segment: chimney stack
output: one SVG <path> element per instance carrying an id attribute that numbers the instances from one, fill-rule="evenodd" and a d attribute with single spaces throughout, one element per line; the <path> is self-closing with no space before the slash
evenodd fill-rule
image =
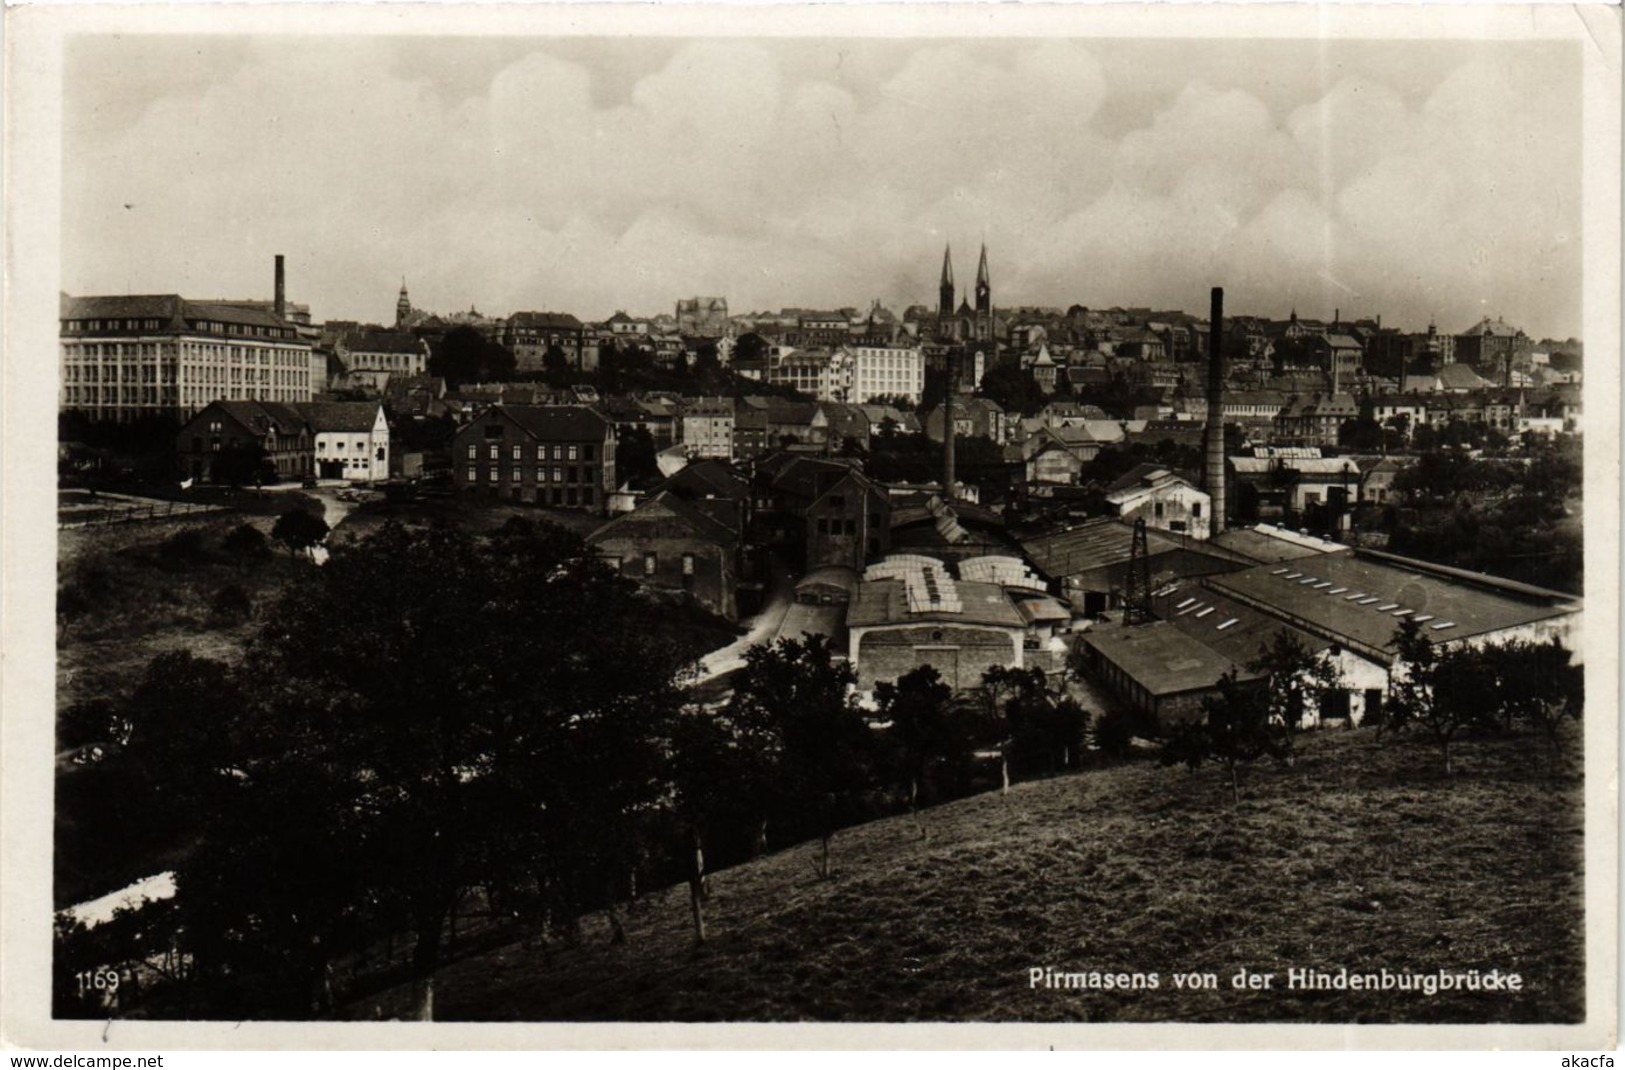
<path id="1" fill-rule="evenodd" d="M 1224 421 L 1222 403 L 1224 384 L 1223 337 L 1223 289 L 1215 286 L 1211 291 L 1209 368 L 1207 385 L 1206 456 L 1206 488 L 1211 500 L 1210 535 L 1216 535 L 1225 530 L 1226 509 Z"/>
<path id="2" fill-rule="evenodd" d="M 953 500 L 955 480 L 955 403 L 958 386 L 956 372 L 955 349 L 950 346 L 945 357 L 946 388 L 944 402 L 944 442 L 942 498 L 944 502 Z"/>
<path id="3" fill-rule="evenodd" d="M 284 258 L 282 254 L 276 254 L 275 261 L 274 314 L 279 319 L 285 318 L 285 281 Z"/>

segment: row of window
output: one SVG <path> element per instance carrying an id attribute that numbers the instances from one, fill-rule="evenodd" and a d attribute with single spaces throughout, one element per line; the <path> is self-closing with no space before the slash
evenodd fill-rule
<path id="1" fill-rule="evenodd" d="M 131 330 L 159 330 L 164 322 L 159 319 L 148 318 L 146 319 L 122 319 L 66 320 L 62 321 L 62 330 L 67 331 Z"/>
<path id="2" fill-rule="evenodd" d="M 64 402 L 68 404 L 124 404 L 139 405 L 176 404 L 178 400 L 175 387 L 160 388 L 155 386 L 137 387 L 78 387 L 71 386 L 63 388 Z"/>
<path id="3" fill-rule="evenodd" d="M 643 555 L 643 574 L 647 577 L 653 577 L 658 571 L 658 553 L 651 551 L 646 551 Z M 695 573 L 696 559 L 693 553 L 682 553 L 681 558 L 681 570 L 684 577 L 692 577 Z"/>
<path id="4" fill-rule="evenodd" d="M 537 465 L 528 469 L 536 483 L 545 483 L 549 481 L 548 474 L 551 470 L 551 483 L 596 483 L 597 469 L 593 466 L 551 467 Z M 466 480 L 471 484 L 481 482 L 480 471 L 485 473 L 484 482 L 500 482 L 502 470 L 494 466 L 486 469 L 473 465 L 468 465 Z M 511 483 L 521 483 L 527 469 L 517 464 L 508 469 Z"/>
<path id="5" fill-rule="evenodd" d="M 571 444 L 537 445 L 534 459 L 540 461 L 550 460 L 593 461 L 597 458 L 594 444 Z M 501 459 L 502 445 L 492 442 L 487 448 L 487 455 L 489 460 L 495 461 Z M 509 447 L 510 459 L 514 461 L 525 460 L 524 447 L 516 444 Z M 478 460 L 478 446 L 471 442 L 466 449 L 467 460 Z"/>

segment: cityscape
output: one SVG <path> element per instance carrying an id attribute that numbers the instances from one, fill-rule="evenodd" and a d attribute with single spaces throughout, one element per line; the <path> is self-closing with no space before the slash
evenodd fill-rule
<path id="1" fill-rule="evenodd" d="M 943 44 L 795 41 L 505 43 L 490 54 L 363 41 L 381 86 L 266 38 L 199 45 L 195 71 L 149 84 L 129 73 L 172 45 L 92 39 L 73 59 L 117 75 L 84 94 L 80 139 L 117 120 L 140 146 L 177 121 L 225 149 L 236 125 L 296 123 L 312 101 L 277 96 L 302 74 L 360 95 L 344 149 L 199 161 L 173 205 L 135 162 L 69 141 L 58 376 L 53 1018 L 241 1021 L 1586 1023 L 1584 866 L 1585 348 L 1579 324 L 1577 130 L 1565 126 L 1573 54 L 1545 43 L 1447 43 L 1421 73 L 1422 42 L 1337 44 L 1339 80 L 1293 67 L 1292 42 L 1242 41 L 1241 56 L 1280 65 L 1277 81 L 1176 42 Z M 405 143 L 456 165 L 416 165 L 343 224 L 321 199 Z M 1485 179 L 1473 146 L 1499 122 L 1524 149 Z M 128 255 L 152 228 L 177 234 L 183 254 Z M 189 213 L 240 227 L 242 243 L 193 234 Z M 222 207 L 236 166 L 259 167 L 241 207 Z M 388 145 L 370 133 L 389 100 L 402 119 Z"/>

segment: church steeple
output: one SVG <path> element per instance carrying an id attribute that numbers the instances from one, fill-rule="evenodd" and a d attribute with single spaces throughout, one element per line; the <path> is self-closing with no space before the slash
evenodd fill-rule
<path id="1" fill-rule="evenodd" d="M 939 316 L 945 320 L 954 314 L 954 306 L 955 286 L 951 261 L 951 247 L 945 244 L 945 249 L 941 279 L 939 286 Z"/>
<path id="2" fill-rule="evenodd" d="M 412 308 L 409 298 L 406 282 L 404 276 L 398 298 L 396 314 L 396 327 L 403 327 L 411 314 Z"/>
<path id="3" fill-rule="evenodd" d="M 985 241 L 981 248 L 980 258 L 975 289 L 975 306 L 977 313 L 985 315 L 991 311 L 991 288 Z"/>

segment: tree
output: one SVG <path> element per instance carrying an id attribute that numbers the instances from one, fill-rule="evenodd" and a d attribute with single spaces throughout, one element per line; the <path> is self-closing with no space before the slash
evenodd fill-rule
<path id="1" fill-rule="evenodd" d="M 1288 730 L 1287 741 L 1300 728 L 1311 710 L 1311 701 L 1317 704 L 1329 693 L 1342 687 L 1342 678 L 1335 665 L 1307 647 L 1295 633 L 1283 628 L 1278 630 L 1269 642 L 1260 645 L 1259 653 L 1246 667 L 1251 672 L 1264 675 L 1268 682 L 1268 711 L 1272 722 L 1283 724 Z"/>
<path id="2" fill-rule="evenodd" d="M 142 810 L 168 828 L 185 829 L 194 814 L 210 806 L 219 780 L 220 756 L 230 751 L 227 742 L 238 721 L 234 711 L 243 704 L 243 696 L 226 664 L 182 650 L 160 654 L 149 662 L 141 682 L 122 711 L 127 736 L 122 759 L 147 791 Z"/>
<path id="3" fill-rule="evenodd" d="M 704 907 L 708 894 L 706 879 L 706 849 L 709 836 L 722 824 L 747 821 L 765 811 L 773 790 L 773 773 L 779 763 L 779 742 L 771 724 L 760 716 L 763 711 L 753 705 L 737 705 L 718 710 L 688 708 L 674 721 L 670 774 L 674 792 L 674 808 L 687 841 L 683 845 L 696 943 L 705 941 L 707 934 Z"/>
<path id="4" fill-rule="evenodd" d="M 828 638 L 814 635 L 804 640 L 782 639 L 773 645 L 756 645 L 749 650 L 729 707 L 733 716 L 751 724 L 771 725 L 780 757 L 776 775 L 781 787 L 778 797 L 780 821 L 812 831 L 820 839 L 821 853 L 815 868 L 820 878 L 830 877 L 830 844 L 843 811 L 870 782 L 871 732 L 851 693 L 857 677 L 850 664 L 835 661 Z"/>
<path id="5" fill-rule="evenodd" d="M 1162 765 L 1184 764 L 1193 772 L 1208 760 L 1225 767 L 1234 805 L 1239 803 L 1239 767 L 1264 757 L 1285 758 L 1289 752 L 1285 726 L 1272 720 L 1269 705 L 1261 689 L 1254 683 L 1242 683 L 1233 669 L 1220 677 L 1215 694 L 1202 697 L 1203 720 L 1180 723 L 1164 744 L 1160 757 Z"/>
<path id="6" fill-rule="evenodd" d="M 507 380 L 513 376 L 516 365 L 514 354 L 499 343 L 487 339 L 476 327 L 462 323 L 448 331 L 431 350 L 427 365 L 429 374 L 444 377 L 453 389 L 467 382 Z"/>
<path id="7" fill-rule="evenodd" d="M 963 765 L 969 758 L 970 741 L 953 719 L 951 705 L 953 692 L 933 666 L 922 665 L 899 678 L 896 682 L 884 681 L 876 685 L 875 696 L 882 720 L 890 723 L 890 734 L 896 747 L 898 770 L 903 779 L 911 812 L 917 816 L 922 784 L 926 781 L 931 766 L 938 761 Z"/>
<path id="8" fill-rule="evenodd" d="M 615 470 L 620 483 L 639 486 L 660 478 L 655 442 L 649 430 L 642 426 L 622 425 L 618 428 L 615 461 Z"/>
<path id="9" fill-rule="evenodd" d="M 985 372 L 978 389 L 979 395 L 995 401 L 1007 412 L 1018 412 L 1024 416 L 1030 416 L 1045 404 L 1046 399 L 1042 389 L 1029 373 L 1015 359 L 996 363 Z"/>
<path id="10" fill-rule="evenodd" d="M 411 976 L 420 1017 L 433 1014 L 433 976 L 441 961 L 448 918 L 463 890 L 479 885 L 569 930 L 584 911 L 603 910 L 618 932 L 615 899 L 630 882 L 645 817 L 664 795 L 669 719 L 677 708 L 679 677 L 694 655 L 680 632 L 661 623 L 633 584 L 610 573 L 579 539 L 555 527 L 518 522 L 482 539 L 443 526 L 413 531 L 394 524 L 339 550 L 267 613 L 244 671 L 258 682 L 229 756 L 214 765 L 237 771 L 197 853 L 180 872 L 182 894 L 197 913 L 188 924 L 195 953 L 216 985 L 266 984 L 282 1006 L 308 1004 L 330 957 L 366 934 L 405 929 L 414 935 Z M 580 608 L 590 604 L 616 627 L 582 627 Z"/>
<path id="11" fill-rule="evenodd" d="M 329 533 L 329 527 L 323 518 L 296 507 L 281 514 L 273 526 L 272 537 L 286 546 L 291 556 L 308 551 L 322 543 Z"/>
<path id="12" fill-rule="evenodd" d="M 1088 715 L 1072 698 L 1051 691 L 1042 669 L 996 666 L 984 673 L 982 687 L 986 712 L 1002 725 L 1001 758 L 1001 783 L 1007 792 L 1012 771 L 1026 775 L 1042 770 L 1051 773 L 1076 764 L 1087 738 Z"/>
<path id="13" fill-rule="evenodd" d="M 1440 748 L 1446 775 L 1454 772 L 1451 750 L 1452 741 L 1468 726 L 1496 710 L 1495 681 L 1486 675 L 1473 652 L 1464 648 L 1440 650 L 1422 632 L 1422 625 L 1408 617 L 1396 628 L 1394 677 L 1387 709 L 1388 720 L 1399 732 L 1413 725 L 1424 728 Z"/>

